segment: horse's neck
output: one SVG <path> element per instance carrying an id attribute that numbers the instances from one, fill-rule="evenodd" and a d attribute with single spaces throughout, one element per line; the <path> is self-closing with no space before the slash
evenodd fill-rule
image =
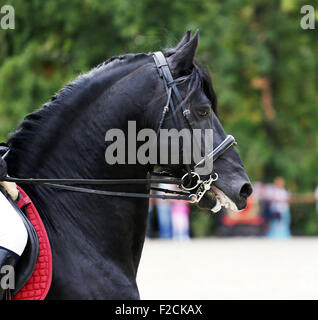
<path id="1" fill-rule="evenodd" d="M 118 254 L 133 260 L 132 267 L 137 268 L 141 254 L 146 228 L 148 201 L 129 198 L 119 198 L 76 193 L 35 186 L 25 186 L 26 191 L 37 206 L 47 228 L 54 249 L 79 252 L 83 249 L 78 249 L 79 244 L 94 255 L 96 259 L 101 257 L 115 259 Z M 96 179 L 125 177 L 144 178 L 146 174 L 146 169 L 140 166 L 108 166 L 105 161 L 105 133 L 102 128 L 107 129 L 107 122 L 111 121 L 110 115 L 105 123 L 96 120 L 100 111 L 97 102 L 97 108 L 86 115 L 75 115 L 79 118 L 72 123 L 72 127 L 66 128 L 64 138 L 56 142 L 56 146 L 48 146 L 46 160 L 42 160 L 44 155 L 40 153 L 31 155 L 37 166 L 37 170 L 28 171 L 26 167 L 19 175 L 35 178 L 75 178 Z M 146 193 L 146 187 L 141 185 L 135 186 L 120 185 L 116 186 L 95 187 L 113 191 L 136 192 Z M 60 237 L 69 244 L 61 249 Z M 125 117 L 123 110 L 120 117 Z M 32 149 L 25 153 L 32 154 Z M 42 145 L 46 145 L 46 141 L 42 141 Z M 137 272 L 131 268 L 130 272 Z"/>
<path id="2" fill-rule="evenodd" d="M 92 77 L 92 81 L 81 81 L 78 89 L 87 88 L 82 92 L 77 92 L 78 96 L 73 99 L 69 94 L 63 108 L 54 108 L 59 102 L 59 98 L 46 108 L 30 117 L 22 124 L 22 128 L 11 140 L 11 154 L 9 158 L 9 174 L 21 178 L 73 178 L 94 179 L 121 178 L 146 178 L 146 169 L 139 165 L 108 165 L 105 160 L 106 143 L 105 136 L 107 130 L 112 128 L 127 129 L 127 121 L 139 118 L 142 122 L 144 118 L 143 110 L 154 94 L 156 74 L 146 77 L 143 70 L 139 70 L 130 76 L 126 76 L 107 92 L 97 93 L 107 87 L 107 79 L 96 86 L 99 77 Z M 42 186 L 23 185 L 24 189 L 33 201 L 41 216 L 48 233 L 53 252 L 54 266 L 54 280 L 51 291 L 58 297 L 60 292 L 65 292 L 65 275 L 69 273 L 74 275 L 68 281 L 68 288 L 78 288 L 80 279 L 88 279 L 92 276 L 106 281 L 92 282 L 92 288 L 84 288 L 85 293 L 91 291 L 95 293 L 100 291 L 100 297 L 105 297 L 105 293 L 118 292 L 118 286 L 125 289 L 130 286 L 135 293 L 135 278 L 145 237 L 147 222 L 148 201 L 144 199 L 111 197 L 58 190 Z M 114 185 L 110 186 L 97 186 L 94 188 L 115 191 L 147 193 L 145 185 Z M 138 63 L 127 67 L 119 68 L 115 78 L 119 79 L 147 62 L 142 58 Z"/>
<path id="3" fill-rule="evenodd" d="M 146 170 L 140 166 L 124 166 L 108 165 L 105 158 L 106 147 L 105 136 L 107 131 L 115 128 L 126 132 L 128 119 L 132 114 L 141 112 L 133 110 L 134 106 L 127 107 L 127 102 L 123 101 L 117 102 L 114 98 L 110 98 L 109 104 L 104 102 L 107 91 L 98 98 L 93 105 L 89 105 L 84 108 L 65 108 L 57 111 L 60 122 L 56 122 L 56 116 L 52 119 L 49 117 L 46 122 L 46 126 L 51 129 L 49 133 L 45 132 L 47 128 L 44 128 L 34 135 L 35 144 L 39 143 L 41 148 L 34 148 L 34 145 L 28 144 L 23 153 L 23 157 L 18 157 L 17 171 L 13 172 L 21 177 L 44 178 L 79 178 L 94 179 L 112 177 L 118 175 L 125 174 L 127 178 L 137 176 L 141 177 L 146 174 Z M 69 118 L 69 122 L 64 120 Z"/>

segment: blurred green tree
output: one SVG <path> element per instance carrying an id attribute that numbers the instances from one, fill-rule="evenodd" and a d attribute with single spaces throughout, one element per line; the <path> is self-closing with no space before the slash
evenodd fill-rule
<path id="1" fill-rule="evenodd" d="M 246 168 L 252 180 L 271 181 L 277 175 L 285 176 L 290 189 L 295 192 L 312 190 L 317 183 L 318 161 L 318 115 L 317 74 L 318 30 L 303 30 L 300 26 L 302 0 L 296 0 L 216 0 L 212 1 L 198 0 L 179 1 L 157 0 L 106 0 L 46 0 L 6 0 L 5 3 L 15 6 L 15 30 L 0 30 L 0 139 L 4 141 L 26 114 L 38 108 L 69 81 L 112 56 L 133 52 L 148 52 L 174 46 L 187 29 L 201 29 L 201 37 L 197 58 L 211 73 L 219 102 L 219 115 L 227 131 L 235 135 L 239 143 L 238 148 Z"/>

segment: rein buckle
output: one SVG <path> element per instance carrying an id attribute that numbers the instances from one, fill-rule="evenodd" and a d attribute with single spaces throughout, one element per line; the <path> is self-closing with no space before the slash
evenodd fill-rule
<path id="1" fill-rule="evenodd" d="M 180 185 L 183 189 L 188 191 L 197 188 L 196 193 L 191 194 L 190 197 L 190 203 L 196 203 L 200 202 L 200 201 L 206 192 L 210 190 L 211 186 L 212 183 L 218 179 L 218 175 L 219 174 L 215 173 L 215 177 L 212 177 L 212 175 L 209 176 L 211 177 L 207 180 L 202 181 L 197 173 L 193 172 L 191 172 L 191 176 L 197 178 L 197 181 L 195 186 L 190 188 L 184 187 L 183 183 Z M 182 181 L 186 178 L 188 174 L 186 174 L 182 177 Z"/>

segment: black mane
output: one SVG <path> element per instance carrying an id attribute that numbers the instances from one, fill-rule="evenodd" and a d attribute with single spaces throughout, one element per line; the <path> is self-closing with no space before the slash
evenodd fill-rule
<path id="1" fill-rule="evenodd" d="M 206 96 L 211 102 L 212 108 L 216 115 L 217 115 L 217 97 L 215 91 L 214 92 L 212 81 L 210 76 L 203 68 L 198 62 L 195 62 L 196 68 L 199 75 L 200 80 L 201 78 L 202 87 Z"/>

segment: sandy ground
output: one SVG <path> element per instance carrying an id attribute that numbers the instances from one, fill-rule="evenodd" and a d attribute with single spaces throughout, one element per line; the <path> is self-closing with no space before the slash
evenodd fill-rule
<path id="1" fill-rule="evenodd" d="M 193 300 L 200 299 L 212 300 L 219 299 L 318 299 L 318 238 L 295 238 L 284 240 L 275 240 L 260 238 L 210 238 L 199 240 L 191 240 L 184 242 L 168 240 L 146 240 L 137 278 L 141 299 L 161 299 L 165 300 L 178 299 L 189 299 Z"/>

